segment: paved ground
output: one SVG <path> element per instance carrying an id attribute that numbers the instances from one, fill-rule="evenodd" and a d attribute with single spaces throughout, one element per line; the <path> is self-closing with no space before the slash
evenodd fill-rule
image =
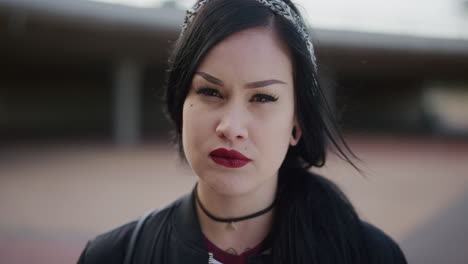
<path id="1" fill-rule="evenodd" d="M 0 148 L 0 263 L 33 263 L 42 264 L 75 263 L 87 239 L 138 216 L 152 208 L 161 206 L 190 190 L 196 180 L 190 170 L 179 162 L 174 149 L 163 144 L 149 144 L 129 150 L 120 149 L 106 145 L 72 144 L 46 144 L 30 147 Z M 329 164 L 320 172 L 338 183 L 351 198 L 363 218 L 377 225 L 399 242 L 411 263 L 466 263 L 468 259 L 467 223 L 468 201 L 468 142 L 381 137 L 367 138 L 351 137 L 350 144 L 364 161 L 361 165 L 368 175 L 364 178 L 338 159 L 331 158 Z"/>

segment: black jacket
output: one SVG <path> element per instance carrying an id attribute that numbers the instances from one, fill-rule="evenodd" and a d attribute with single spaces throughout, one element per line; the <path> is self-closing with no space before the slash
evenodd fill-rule
<path id="1" fill-rule="evenodd" d="M 181 198 L 149 217 L 143 226 L 136 242 L 135 250 L 132 263 L 159 264 L 187 263 L 200 264 L 209 263 L 209 255 L 205 248 L 204 238 L 200 228 L 195 206 L 193 193 Z M 79 259 L 77 264 L 122 264 L 131 237 L 138 221 L 133 221 L 98 236 L 87 244 Z M 403 253 L 395 242 L 380 230 L 369 224 L 363 222 L 364 229 L 371 253 L 371 263 L 382 264 L 402 264 L 406 263 Z M 268 249 L 258 255 L 249 257 L 249 264 L 271 263 Z"/>

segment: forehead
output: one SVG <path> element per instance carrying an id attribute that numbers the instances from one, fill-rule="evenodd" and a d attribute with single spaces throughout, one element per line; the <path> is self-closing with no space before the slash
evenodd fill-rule
<path id="1" fill-rule="evenodd" d="M 292 82 L 292 65 L 290 56 L 286 46 L 272 29 L 264 27 L 257 27 L 238 32 L 231 35 L 216 45 L 209 51 L 197 70 L 200 71 L 207 71 L 222 78 L 229 80 L 256 81 L 269 78 L 281 78 L 283 81 Z"/>

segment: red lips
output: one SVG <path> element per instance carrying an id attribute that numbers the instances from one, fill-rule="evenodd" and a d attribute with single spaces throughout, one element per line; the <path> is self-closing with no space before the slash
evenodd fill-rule
<path id="1" fill-rule="evenodd" d="M 238 151 L 232 150 L 228 150 L 223 148 L 219 148 L 210 152 L 210 156 L 214 162 L 223 166 L 230 168 L 239 168 L 244 166 L 251 161 L 251 160 Z"/>

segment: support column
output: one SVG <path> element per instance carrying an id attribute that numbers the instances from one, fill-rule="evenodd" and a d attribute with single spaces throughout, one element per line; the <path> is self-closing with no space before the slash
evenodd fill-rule
<path id="1" fill-rule="evenodd" d="M 115 68 L 114 75 L 114 81 L 113 86 L 114 91 L 113 126 L 113 132 L 114 142 L 119 146 L 133 146 L 138 144 L 141 138 L 141 116 L 142 68 L 140 64 L 132 60 L 127 59 L 125 60 L 119 61 Z"/>

